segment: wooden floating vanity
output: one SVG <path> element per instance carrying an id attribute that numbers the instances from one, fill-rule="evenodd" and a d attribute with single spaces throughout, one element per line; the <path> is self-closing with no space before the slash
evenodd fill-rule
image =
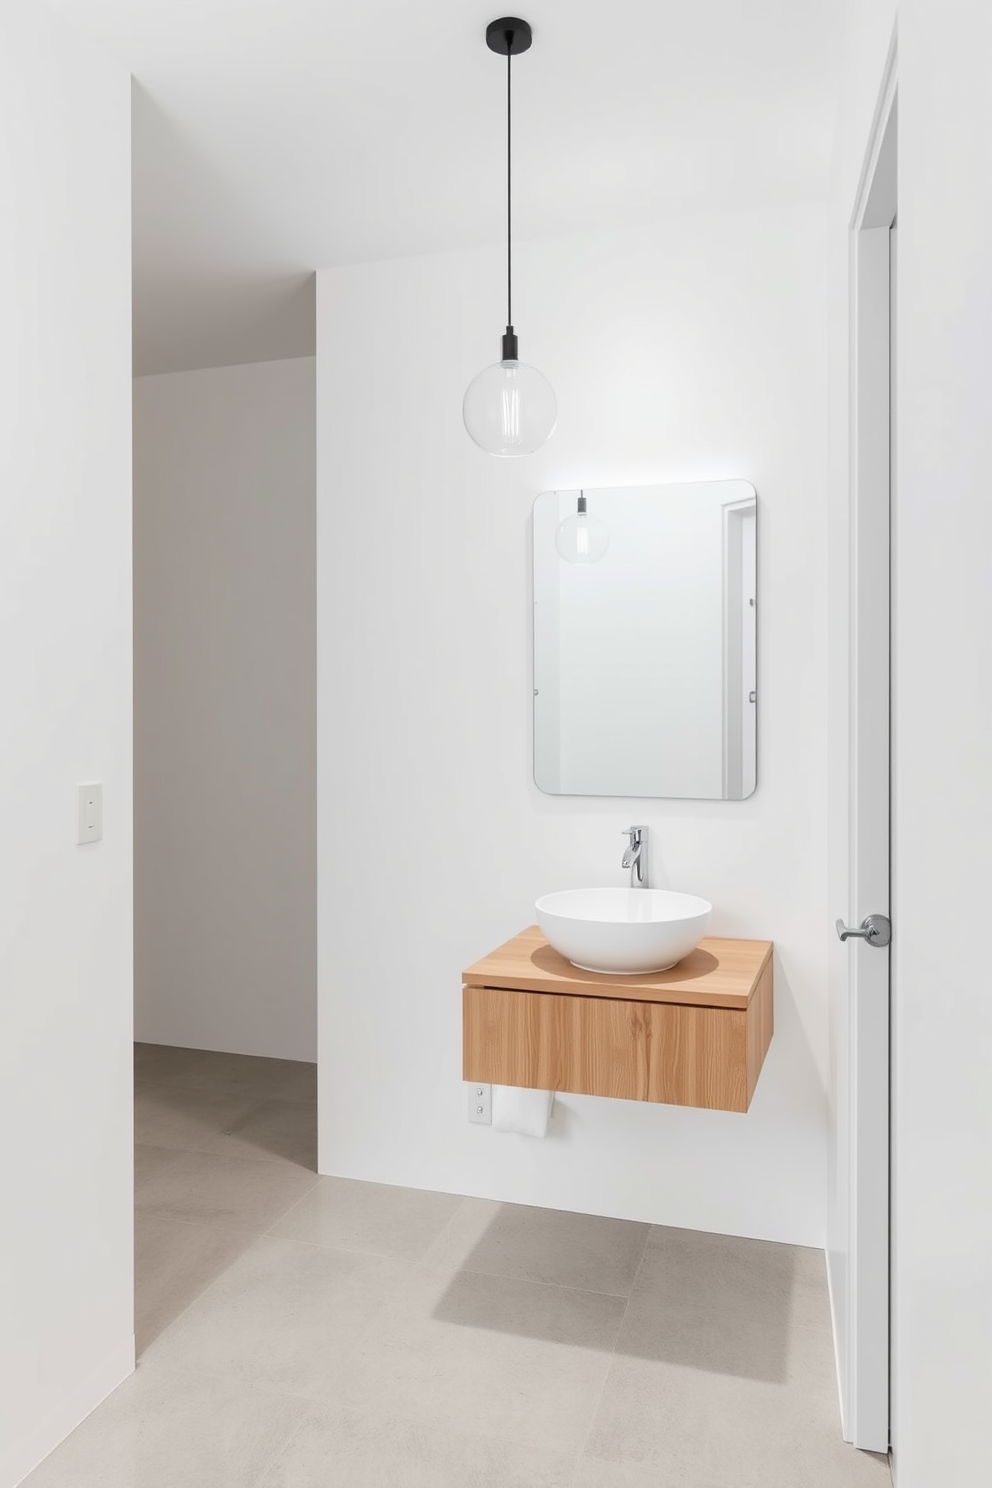
<path id="1" fill-rule="evenodd" d="M 463 973 L 463 1076 L 464 1080 L 743 1112 L 748 1109 L 773 1032 L 773 945 L 767 941 L 710 938 L 668 971 L 625 977 L 579 970 L 554 950 L 535 926 L 525 930 Z"/>

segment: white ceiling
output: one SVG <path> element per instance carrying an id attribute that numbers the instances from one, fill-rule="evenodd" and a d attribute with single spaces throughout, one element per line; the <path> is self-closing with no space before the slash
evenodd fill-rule
<path id="1" fill-rule="evenodd" d="M 53 0 L 135 75 L 135 366 L 139 373 L 306 353 L 313 348 L 312 271 L 316 267 L 497 240 L 503 230 L 505 64 L 484 46 L 484 26 L 499 13 L 494 0 L 349 0 Z M 523 8 L 534 29 L 534 48 L 514 63 L 515 227 L 521 237 L 690 212 L 806 201 L 825 194 L 844 0 L 529 0 Z"/>

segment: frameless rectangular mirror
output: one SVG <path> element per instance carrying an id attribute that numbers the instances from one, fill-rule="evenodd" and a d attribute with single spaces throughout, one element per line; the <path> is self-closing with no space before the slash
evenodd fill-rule
<path id="1" fill-rule="evenodd" d="M 735 799 L 747 798 L 756 786 L 756 498 L 754 488 L 742 480 L 651 487 L 543 492 L 534 504 L 534 769 L 536 785 L 550 794 Z"/>

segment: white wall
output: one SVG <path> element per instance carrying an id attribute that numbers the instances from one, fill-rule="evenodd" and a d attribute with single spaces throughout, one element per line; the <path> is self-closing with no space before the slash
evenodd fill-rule
<path id="1" fill-rule="evenodd" d="M 811 207 L 522 244 L 516 258 L 516 314 L 523 356 L 548 373 L 559 395 L 560 427 L 545 449 L 525 461 L 495 461 L 474 448 L 461 426 L 460 403 L 467 380 L 498 351 L 502 258 L 498 251 L 459 252 L 323 272 L 318 281 L 318 642 L 321 1171 L 812 1244 L 824 1241 L 826 1017 L 822 924 L 825 882 L 824 560 L 826 419 L 825 214 Z M 754 482 L 761 502 L 761 705 L 759 790 L 746 802 L 576 800 L 543 796 L 532 783 L 529 515 L 537 491 L 738 477 Z M 568 885 L 623 882 L 621 829 L 636 819 L 652 827 L 652 883 L 704 894 L 715 903 L 714 932 L 777 941 L 776 1036 L 747 1117 L 569 1096 L 562 1099 L 553 1139 L 529 1145 L 468 1124 L 461 1074 L 460 971 L 532 920 L 535 896 Z"/>
<path id="2" fill-rule="evenodd" d="M 971 1488 L 989 1477 L 988 1447 L 981 1439 L 992 1374 L 992 1005 L 980 955 L 992 881 L 988 856 L 992 811 L 989 740 L 992 735 L 992 509 L 988 495 L 992 461 L 992 273 L 992 103 L 988 87 L 992 11 L 985 5 L 911 0 L 900 19 L 898 496 L 895 541 L 896 598 L 894 816 L 895 866 L 894 916 L 898 938 L 895 1050 L 895 1455 L 899 1488 Z"/>
<path id="3" fill-rule="evenodd" d="M 149 1042 L 307 1060 L 316 1058 L 316 865 L 314 360 L 303 358 L 137 378 L 134 387 L 135 501 L 136 1032 Z"/>
<path id="4" fill-rule="evenodd" d="M 0 668 L 4 689 L 0 718 L 3 836 L 0 852 L 0 1163 L 3 1191 L 0 1231 L 0 1486 L 10 1488 L 133 1368 L 132 1278 L 131 1027 L 130 79 L 91 50 L 41 5 L 0 0 L 0 510 Z M 104 841 L 76 847 L 76 783 L 95 779 L 104 782 Z"/>

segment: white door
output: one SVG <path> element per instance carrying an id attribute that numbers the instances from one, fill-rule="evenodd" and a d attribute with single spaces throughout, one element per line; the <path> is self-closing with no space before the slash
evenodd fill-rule
<path id="1" fill-rule="evenodd" d="M 849 645 L 844 669 L 848 753 L 844 799 L 832 801 L 833 810 L 846 810 L 845 869 L 835 881 L 837 932 L 832 987 L 833 1076 L 832 1147 L 828 1256 L 844 1437 L 863 1449 L 885 1452 L 889 1444 L 889 1313 L 890 949 L 890 509 L 892 493 L 892 350 L 895 322 L 890 240 L 896 212 L 896 99 L 893 77 L 888 84 L 851 231 L 851 494 L 847 543 L 849 569 L 835 578 L 847 591 Z"/>

